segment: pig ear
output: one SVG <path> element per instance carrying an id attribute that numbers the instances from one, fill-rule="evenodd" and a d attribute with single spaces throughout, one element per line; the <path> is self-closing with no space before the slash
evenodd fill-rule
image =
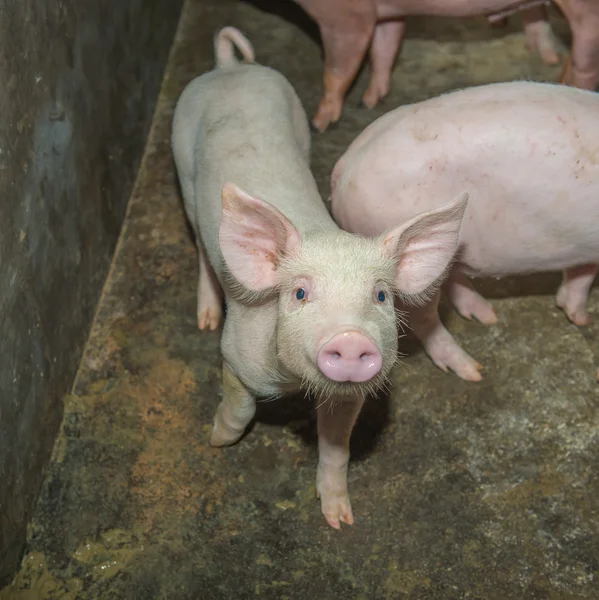
<path id="1" fill-rule="evenodd" d="M 457 250 L 461 224 L 468 200 L 468 194 L 464 193 L 444 207 L 420 214 L 385 234 L 382 242 L 383 252 L 387 257 L 397 259 L 396 285 L 399 292 L 408 296 L 416 296 L 423 293 L 443 275 Z"/>
<path id="2" fill-rule="evenodd" d="M 263 291 L 273 287 L 278 283 L 277 270 L 281 257 L 297 250 L 300 245 L 300 236 L 289 220 L 273 207 L 267 203 L 251 196 L 232 183 L 225 183 L 222 189 L 222 215 L 219 233 L 219 244 L 227 267 L 236 280 L 248 289 L 255 292 Z"/>

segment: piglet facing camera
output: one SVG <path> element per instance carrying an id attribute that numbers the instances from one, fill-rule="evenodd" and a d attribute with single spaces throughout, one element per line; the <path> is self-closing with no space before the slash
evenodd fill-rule
<path id="1" fill-rule="evenodd" d="M 173 149 L 187 214 L 196 235 L 199 254 L 198 318 L 206 312 L 219 317 L 217 299 L 224 297 L 228 308 L 221 339 L 223 362 L 223 398 L 216 412 L 210 444 L 221 447 L 238 442 L 254 415 L 257 397 L 275 398 L 300 389 L 312 392 L 317 403 L 319 454 L 317 488 L 325 518 L 332 527 L 354 523 L 347 487 L 350 433 L 367 394 L 383 386 L 397 357 L 397 325 L 393 297 L 398 292 L 408 299 L 421 300 L 440 281 L 457 248 L 460 225 L 468 199 L 463 195 L 450 204 L 417 216 L 379 237 L 365 238 L 340 230 L 326 209 L 309 168 L 310 133 L 306 114 L 290 83 L 277 71 L 250 62 L 254 51 L 239 31 L 227 28 L 216 35 L 217 68 L 191 82 L 180 97 L 173 121 Z M 236 62 L 232 48 L 233 42 L 242 48 L 247 64 Z"/>

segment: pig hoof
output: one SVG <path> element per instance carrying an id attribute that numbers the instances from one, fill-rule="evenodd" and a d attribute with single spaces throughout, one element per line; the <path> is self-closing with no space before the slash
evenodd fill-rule
<path id="1" fill-rule="evenodd" d="M 536 22 L 538 23 L 526 25 L 526 44 L 530 53 L 537 51 L 545 65 L 557 65 L 561 61 L 557 49 L 557 41 L 548 22 Z"/>
<path id="2" fill-rule="evenodd" d="M 363 97 L 360 101 L 358 105 L 359 108 L 364 109 L 371 110 L 375 108 L 378 103 L 379 98 L 369 98 Z"/>
<path id="3" fill-rule="evenodd" d="M 480 372 L 483 368 L 482 365 L 473 359 L 460 349 L 460 354 L 456 356 L 449 356 L 441 360 L 438 358 L 433 358 L 433 361 L 436 366 L 446 373 L 450 370 L 452 371 L 462 379 L 473 382 L 477 382 L 483 379 Z"/>
<path id="4" fill-rule="evenodd" d="M 578 326 L 585 326 L 591 324 L 592 319 L 588 314 L 586 307 L 569 307 L 567 300 L 567 292 L 566 288 L 562 286 L 558 292 L 556 300 L 556 305 L 565 312 L 569 321 Z"/>
<path id="5" fill-rule="evenodd" d="M 243 431 L 241 432 L 235 431 L 226 426 L 214 424 L 212 433 L 209 444 L 214 447 L 220 447 L 232 445 L 238 441 L 243 436 Z"/>
<path id="6" fill-rule="evenodd" d="M 528 45 L 528 49 L 532 54 L 536 50 L 540 56 L 543 63 L 548 66 L 554 66 L 560 64 L 560 58 L 557 52 L 554 47 L 546 43 L 542 40 L 537 40 L 529 44 Z"/>
<path id="7" fill-rule="evenodd" d="M 384 100 L 388 93 L 388 88 L 386 89 L 384 88 L 380 89 L 374 88 L 376 89 L 367 89 L 363 96 L 360 102 L 360 107 L 370 110 L 375 108 L 378 104 Z"/>
<path id="8" fill-rule="evenodd" d="M 321 134 L 327 131 L 330 127 L 331 123 L 329 122 L 319 120 L 317 121 L 316 119 L 311 122 L 311 130 L 316 133 L 321 133 Z"/>
<path id="9" fill-rule="evenodd" d="M 324 115 L 319 111 L 311 121 L 311 126 L 316 132 L 323 133 L 329 128 L 332 123 L 332 118 L 331 118 L 325 114 Z"/>
<path id="10" fill-rule="evenodd" d="M 328 524 L 333 528 L 338 530 L 341 529 L 341 522 L 352 526 L 354 523 L 354 519 L 349 499 L 346 493 L 344 496 L 322 497 L 321 504 L 322 512 Z"/>
<path id="11" fill-rule="evenodd" d="M 586 326 L 592 324 L 592 318 L 583 310 L 567 313 L 568 319 L 574 324 L 578 326 Z"/>
<path id="12" fill-rule="evenodd" d="M 550 48 L 539 48 L 539 52 L 541 56 L 543 63 L 548 66 L 554 66 L 559 64 L 560 60 L 559 56 L 554 49 Z"/>
<path id="13" fill-rule="evenodd" d="M 210 329 L 208 330 L 213 331 L 217 329 L 220 323 L 222 316 L 222 309 L 218 306 L 213 306 L 201 310 L 198 314 L 198 329 L 203 330 Z"/>
<path id="14" fill-rule="evenodd" d="M 485 303 L 481 303 L 476 306 L 473 306 L 469 314 L 466 318 L 474 317 L 476 319 L 481 323 L 485 325 L 495 325 L 498 321 L 497 315 L 493 307 L 487 302 L 483 301 Z"/>
<path id="15" fill-rule="evenodd" d="M 346 467 L 339 469 L 333 469 L 327 468 L 319 464 L 317 474 L 316 494 L 321 500 L 321 507 L 322 513 L 329 525 L 335 529 L 341 529 L 341 522 L 352 526 L 354 522 L 349 496 L 347 492 L 346 473 Z"/>
<path id="16" fill-rule="evenodd" d="M 342 101 L 338 103 L 333 101 L 326 101 L 320 105 L 316 114 L 312 120 L 312 125 L 318 132 L 323 133 L 333 125 L 338 122 L 341 117 L 343 105 Z"/>
<path id="17" fill-rule="evenodd" d="M 321 129 L 317 126 L 312 123 L 310 125 L 311 130 L 316 133 L 324 133 L 327 131 L 334 131 L 338 126 L 338 121 L 332 121 L 326 125 Z"/>

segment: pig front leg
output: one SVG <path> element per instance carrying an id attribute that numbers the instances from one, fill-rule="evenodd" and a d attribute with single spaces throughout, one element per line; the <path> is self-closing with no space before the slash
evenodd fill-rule
<path id="1" fill-rule="evenodd" d="M 406 23 L 404 19 L 400 20 L 381 22 L 376 25 L 370 50 L 371 73 L 368 87 L 363 96 L 363 104 L 370 109 L 374 108 L 380 100 L 384 98 L 389 92 L 393 65 L 397 55 L 403 38 L 405 34 Z"/>
<path id="2" fill-rule="evenodd" d="M 536 6 L 522 11 L 522 18 L 524 22 L 526 41 L 527 46 L 530 52 L 537 51 L 546 65 L 554 65 L 560 63 L 557 41 L 554 35 L 550 24 L 548 20 L 547 11 L 545 6 Z"/>
<path id="3" fill-rule="evenodd" d="M 492 305 L 474 289 L 471 283 L 465 275 L 457 269 L 455 269 L 443 286 L 443 289 L 460 315 L 469 320 L 473 317 L 483 324 L 489 325 L 497 323 L 497 315 Z"/>
<path id="4" fill-rule="evenodd" d="M 598 270 L 598 265 L 593 264 L 589 264 L 566 269 L 563 274 L 563 279 L 557 294 L 556 301 L 558 307 L 564 310 L 569 320 L 576 325 L 583 326 L 591 323 L 591 319 L 587 311 L 587 304 L 589 292 Z"/>
<path id="5" fill-rule="evenodd" d="M 241 438 L 247 426 L 254 416 L 256 408 L 255 398 L 252 394 L 243 384 L 235 374 L 226 360 L 223 360 L 222 377 L 223 398 L 217 410 L 214 421 L 213 429 L 209 445 L 219 447 L 233 444 Z"/>
<path id="6" fill-rule="evenodd" d="M 322 513 L 330 526 L 336 529 L 340 529 L 340 522 L 352 525 L 354 521 L 347 488 L 347 473 L 349 458 L 349 443 L 352 430 L 358 415 L 364 403 L 364 398 L 334 398 L 324 401 L 320 401 L 317 410 L 319 457 L 316 488 L 318 497 L 320 497 Z"/>
<path id="7" fill-rule="evenodd" d="M 438 312 L 438 306 L 441 292 L 437 292 L 434 298 L 424 307 L 409 307 L 410 325 L 416 336 L 422 343 L 427 353 L 437 367 L 446 372 L 451 368 L 460 378 L 470 381 L 479 381 L 483 379 L 480 373 L 482 366 L 465 352 L 442 324 Z"/>
<path id="8" fill-rule="evenodd" d="M 197 295 L 197 318 L 198 328 L 201 330 L 207 329 L 214 330 L 219 326 L 222 316 L 222 303 L 223 299 L 222 290 L 212 267 L 209 262 L 204 247 L 198 236 L 197 242 L 199 261 L 199 275 Z"/>

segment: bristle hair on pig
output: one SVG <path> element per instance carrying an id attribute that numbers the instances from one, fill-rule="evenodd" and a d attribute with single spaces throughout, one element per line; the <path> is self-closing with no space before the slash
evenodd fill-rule
<path id="1" fill-rule="evenodd" d="M 586 304 L 599 264 L 599 94 L 562 85 L 521 81 L 491 84 L 454 91 L 388 112 L 359 134 L 336 164 L 332 174 L 332 215 L 345 230 L 363 235 L 379 235 L 392 225 L 444 204 L 444 196 L 467 187 L 470 197 L 460 232 L 459 251 L 451 271 L 442 288 L 461 316 L 491 325 L 498 320 L 493 306 L 474 289 L 468 277 L 502 277 L 562 270 L 563 278 L 555 300 L 571 322 L 582 327 L 591 321 Z M 481 381 L 481 364 L 466 353 L 441 323 L 437 310 L 440 292 L 426 306 L 410 308 L 410 326 L 435 364 L 445 371 L 452 370 L 465 380 Z"/>
<path id="2" fill-rule="evenodd" d="M 325 518 L 333 528 L 354 521 L 347 488 L 350 433 L 367 394 L 384 386 L 397 355 L 397 324 L 393 295 L 417 299 L 439 284 L 455 252 L 468 195 L 460 193 L 449 203 L 414 217 L 377 237 L 367 238 L 341 231 L 328 213 L 309 168 L 310 134 L 307 116 L 291 84 L 277 71 L 254 63 L 252 45 L 238 30 L 228 26 L 215 36 L 216 68 L 194 79 L 183 92 L 177 104 L 173 122 L 172 146 L 186 212 L 194 231 L 199 254 L 198 325 L 202 329 L 216 329 L 222 318 L 222 297 L 228 307 L 221 338 L 223 396 L 216 412 L 210 443 L 216 447 L 237 443 L 254 415 L 257 398 L 275 398 L 300 389 L 312 391 L 316 398 L 319 453 L 317 488 Z M 233 44 L 241 50 L 246 63 L 235 60 Z"/>

